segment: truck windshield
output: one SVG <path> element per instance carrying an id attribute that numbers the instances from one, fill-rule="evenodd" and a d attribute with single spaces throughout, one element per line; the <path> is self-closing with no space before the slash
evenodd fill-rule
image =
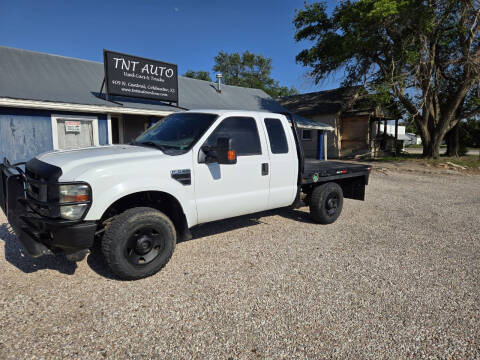
<path id="1" fill-rule="evenodd" d="M 171 149 L 187 151 L 193 146 L 218 117 L 216 114 L 198 113 L 177 113 L 169 116 L 152 127 L 147 130 L 135 139 L 133 143 L 135 145 L 153 146 L 162 150 Z"/>

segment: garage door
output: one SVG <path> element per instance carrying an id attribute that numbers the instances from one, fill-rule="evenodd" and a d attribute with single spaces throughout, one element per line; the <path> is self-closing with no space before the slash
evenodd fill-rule
<path id="1" fill-rule="evenodd" d="M 53 141 L 54 149 L 71 149 L 95 146 L 99 144 L 98 137 L 98 122 L 96 117 L 79 117 L 58 115 L 56 116 L 52 116 L 52 121 Z"/>

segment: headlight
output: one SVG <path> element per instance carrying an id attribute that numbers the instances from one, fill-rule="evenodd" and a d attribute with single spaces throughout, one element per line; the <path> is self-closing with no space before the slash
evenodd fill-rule
<path id="1" fill-rule="evenodd" d="M 77 185 L 60 185 L 59 189 L 60 193 L 59 199 L 60 203 L 73 202 L 88 202 L 90 199 L 90 191 L 88 185 L 79 184 Z"/>
<path id="2" fill-rule="evenodd" d="M 61 217 L 70 220 L 75 220 L 80 219 L 83 215 L 88 205 L 89 204 L 78 204 L 74 205 L 60 206 L 60 213 Z"/>
<path id="3" fill-rule="evenodd" d="M 78 203 L 80 204 L 60 205 L 60 213 L 61 217 L 70 220 L 76 220 L 81 218 L 84 214 L 88 206 L 85 202 L 89 202 L 91 199 L 90 189 L 88 185 L 80 184 L 74 184 L 70 185 L 59 185 L 59 203 Z"/>

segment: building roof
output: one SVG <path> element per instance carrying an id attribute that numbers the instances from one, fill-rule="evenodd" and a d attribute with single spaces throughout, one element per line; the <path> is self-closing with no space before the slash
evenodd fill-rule
<path id="1" fill-rule="evenodd" d="M 280 104 L 289 110 L 303 116 L 326 115 L 336 115 L 340 114 L 348 116 L 373 115 L 380 118 L 394 119 L 399 117 L 394 115 L 397 113 L 394 103 L 386 108 L 378 106 L 369 96 L 366 90 L 363 86 L 354 86 L 352 87 L 342 87 L 335 89 L 323 91 L 290 96 L 279 99 Z"/>
<path id="2" fill-rule="evenodd" d="M 174 106 L 159 102 L 134 98 L 114 97 L 115 103 L 98 96 L 104 76 L 104 67 L 103 63 L 0 46 L 0 106 L 14 106 L 61 109 L 63 104 L 68 104 L 70 109 L 78 111 L 132 113 L 155 115 L 163 115 L 182 110 Z M 186 109 L 206 108 L 217 109 L 263 111 L 281 113 L 288 111 L 262 90 L 222 84 L 221 93 L 217 92 L 215 83 L 179 76 L 179 107 Z M 328 129 L 329 125 L 316 122 L 316 129 Z M 303 123 L 298 123 L 301 128 Z"/>
<path id="3" fill-rule="evenodd" d="M 343 87 L 335 89 L 289 96 L 280 99 L 279 102 L 288 109 L 300 115 L 306 116 L 322 114 L 323 115 L 336 114 L 343 110 L 354 110 L 355 101 L 358 96 L 359 92 L 364 91 L 363 87 L 357 86 L 355 87 Z"/>

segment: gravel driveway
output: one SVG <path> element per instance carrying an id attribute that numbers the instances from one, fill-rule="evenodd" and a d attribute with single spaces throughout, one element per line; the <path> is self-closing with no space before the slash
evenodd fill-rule
<path id="1" fill-rule="evenodd" d="M 92 255 L 76 266 L 53 256 L 34 260 L 24 256 L 6 224 L 0 225 L 0 358 L 103 358 L 162 359 L 195 358 L 199 359 L 308 358 L 399 358 L 412 357 L 471 358 L 480 357 L 480 176 L 424 175 L 391 172 L 388 176 L 377 172 L 372 175 L 365 202 L 345 200 L 342 216 L 334 225 L 322 226 L 311 223 L 306 209 L 275 211 L 204 225 L 194 230 L 194 240 L 178 244 L 172 260 L 161 273 L 142 281 L 128 282 L 116 280 L 106 268 L 101 259 Z M 1 214 L 0 224 L 6 220 Z"/>

